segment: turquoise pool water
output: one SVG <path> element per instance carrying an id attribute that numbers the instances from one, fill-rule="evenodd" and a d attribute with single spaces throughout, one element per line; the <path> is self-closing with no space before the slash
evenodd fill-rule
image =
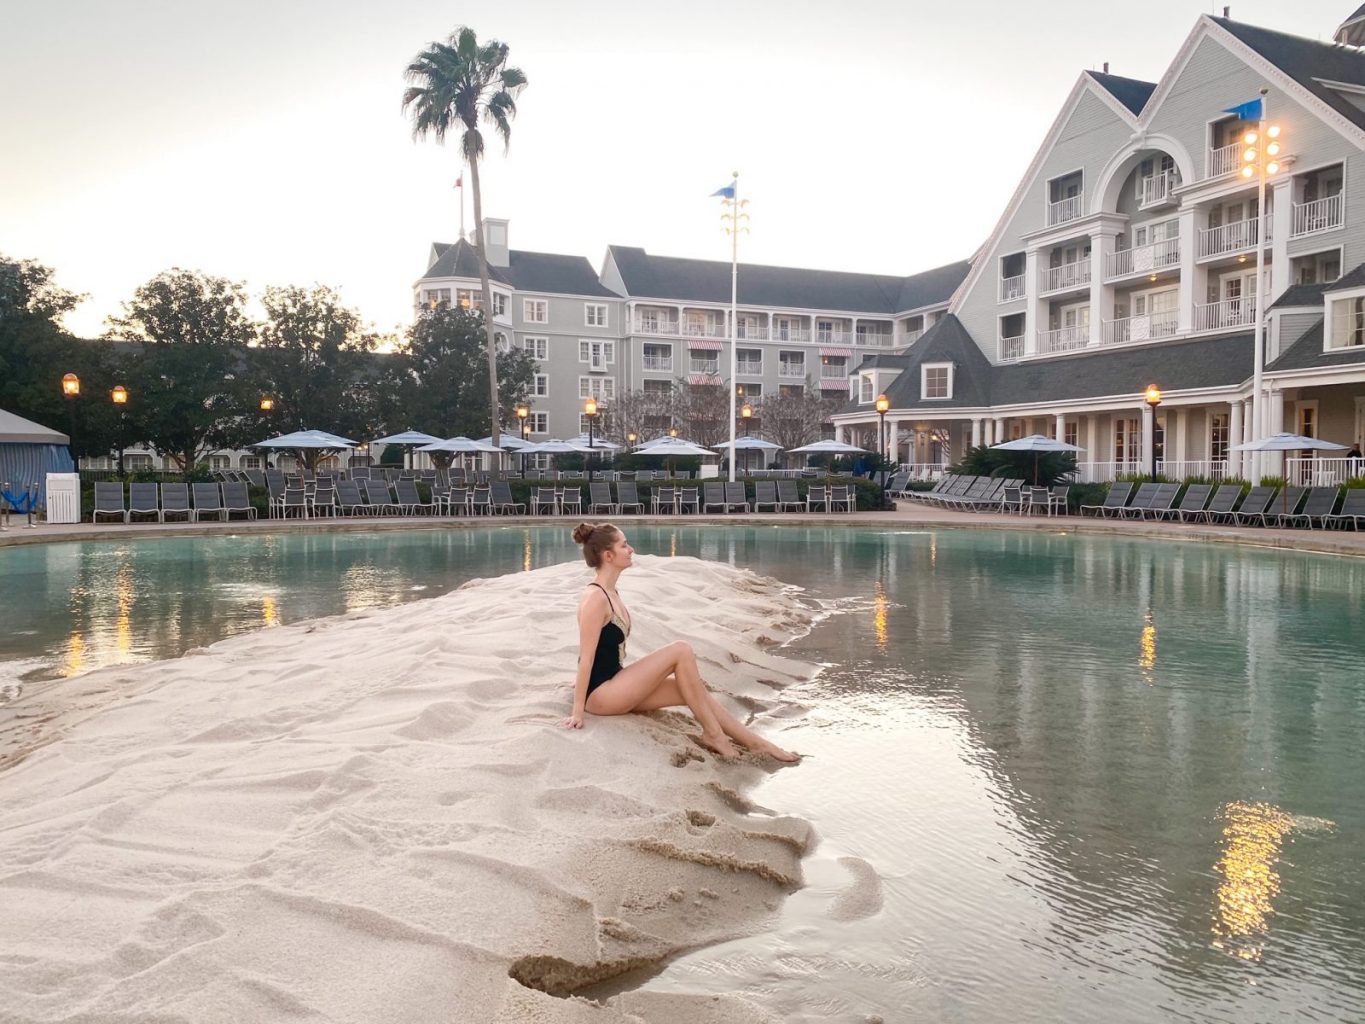
<path id="1" fill-rule="evenodd" d="M 813 820 L 823 840 L 808 863 L 809 886 L 789 899 L 773 933 L 688 955 L 643 984 L 660 989 L 745 991 L 786 1020 L 1073 1021 L 1359 1021 L 1365 997 L 1365 672 L 1363 664 L 1365 561 L 1236 549 L 1057 535 L 938 531 L 656 528 L 631 532 L 640 551 L 721 559 L 804 586 L 839 610 L 795 645 L 794 654 L 830 665 L 815 681 L 785 695 L 809 710 L 785 722 L 783 743 L 817 755 L 798 769 L 778 773 L 755 795 L 760 803 Z M 566 531 L 508 529 L 181 540 L 0 549 L 0 671 L 38 688 L 48 677 L 119 660 L 168 656 L 242 629 L 434 595 L 469 579 L 576 558 Z M 881 876 L 881 908 L 869 915 L 836 920 L 833 900 L 854 876 L 844 857 L 863 858 Z"/>

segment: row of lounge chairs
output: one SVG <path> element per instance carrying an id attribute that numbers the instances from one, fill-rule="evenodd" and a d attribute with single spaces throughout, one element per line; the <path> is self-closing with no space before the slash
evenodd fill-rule
<path id="1" fill-rule="evenodd" d="M 130 483 L 126 497 L 122 482 L 96 482 L 92 522 L 99 523 L 101 515 L 116 517 L 125 523 L 132 522 L 135 516 L 155 517 L 157 522 L 166 522 L 169 517 L 183 516 L 186 522 L 196 522 L 207 516 L 226 521 L 235 513 L 254 520 L 257 514 L 250 502 L 247 485 L 243 483 L 163 483 Z"/>
<path id="2" fill-rule="evenodd" d="M 1054 514 L 1067 514 L 1070 488 L 1066 485 L 1051 488 L 1026 486 L 1021 478 L 997 478 L 957 474 L 941 477 L 930 491 L 908 491 L 905 483 L 894 477 L 886 489 L 892 495 L 958 511 L 979 511 Z"/>
<path id="3" fill-rule="evenodd" d="M 1114 483 L 1100 505 L 1081 506 L 1082 512 L 1109 518 L 1132 518 L 1244 526 L 1314 527 L 1359 529 L 1365 517 L 1365 488 L 1347 489 L 1338 510 L 1339 487 L 1334 486 L 1305 488 L 1292 486 L 1283 491 L 1273 486 L 1252 487 L 1243 498 L 1241 484 L 1208 485 L 1190 484 L 1177 505 L 1182 483 L 1145 483 L 1135 487 L 1130 483 Z"/>

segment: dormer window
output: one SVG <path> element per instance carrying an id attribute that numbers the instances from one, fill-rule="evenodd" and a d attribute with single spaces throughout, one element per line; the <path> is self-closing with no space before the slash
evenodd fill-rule
<path id="1" fill-rule="evenodd" d="M 951 399 L 953 395 L 953 376 L 954 364 L 950 363 L 921 364 L 921 400 L 936 400 Z"/>
<path id="2" fill-rule="evenodd" d="M 1337 295 L 1329 295 L 1327 300 L 1328 308 L 1327 322 L 1330 326 L 1325 345 L 1326 350 L 1338 350 L 1356 348 L 1365 345 L 1365 289 Z"/>
<path id="3" fill-rule="evenodd" d="M 871 375 L 864 374 L 859 377 L 859 403 L 864 404 L 871 403 L 875 396 L 875 388 Z"/>

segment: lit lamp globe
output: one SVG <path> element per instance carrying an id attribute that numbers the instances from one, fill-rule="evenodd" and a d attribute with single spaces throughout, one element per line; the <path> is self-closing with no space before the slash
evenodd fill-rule
<path id="1" fill-rule="evenodd" d="M 80 381 L 78 376 L 74 373 L 67 373 L 62 378 L 62 390 L 65 397 L 72 398 L 78 396 L 80 392 Z"/>
<path id="2" fill-rule="evenodd" d="M 111 399 L 114 404 L 119 405 L 123 405 L 127 403 L 128 397 L 128 392 L 124 386 L 118 385 L 113 388 L 111 392 Z"/>
<path id="3" fill-rule="evenodd" d="M 262 412 L 269 412 L 273 410 L 275 404 L 273 399 L 269 397 L 262 397 L 259 403 L 259 407 Z"/>

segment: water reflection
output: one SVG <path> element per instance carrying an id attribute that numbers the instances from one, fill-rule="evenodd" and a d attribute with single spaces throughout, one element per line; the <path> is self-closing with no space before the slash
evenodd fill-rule
<path id="1" fill-rule="evenodd" d="M 1293 819 L 1281 809 L 1266 803 L 1248 803 L 1237 801 L 1226 804 L 1223 809 L 1223 852 L 1215 867 L 1222 878 L 1217 891 L 1217 905 L 1213 924 L 1214 944 L 1245 960 L 1260 959 L 1263 948 L 1261 937 L 1269 930 L 1269 920 L 1274 911 L 1274 898 L 1280 893 L 1280 876 L 1276 870 L 1285 837 L 1293 828 Z"/>

